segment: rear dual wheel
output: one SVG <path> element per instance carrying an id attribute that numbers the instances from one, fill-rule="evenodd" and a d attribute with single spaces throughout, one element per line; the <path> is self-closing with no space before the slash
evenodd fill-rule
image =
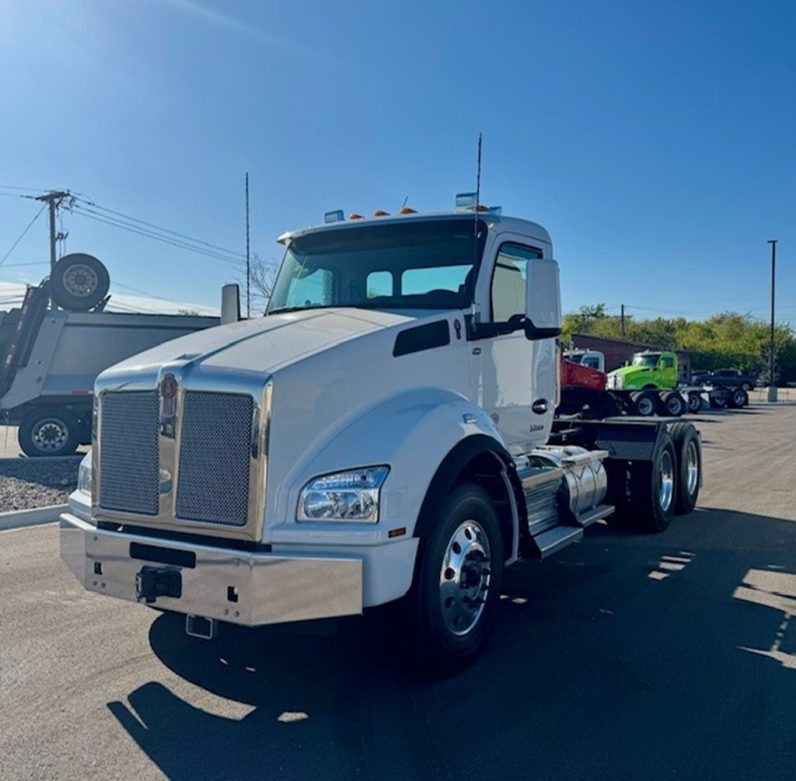
<path id="1" fill-rule="evenodd" d="M 645 417 L 655 415 L 657 408 L 658 399 L 657 395 L 649 391 L 643 391 L 633 395 L 632 399 L 634 403 L 637 414 Z"/>
<path id="2" fill-rule="evenodd" d="M 661 434 L 653 458 L 648 461 L 622 462 L 608 462 L 606 466 L 609 472 L 609 490 L 608 501 L 616 507 L 615 514 L 609 521 L 617 525 L 640 527 L 649 532 L 662 532 L 668 528 L 674 515 L 690 513 L 696 505 L 702 480 L 702 452 L 699 436 L 691 423 L 679 422 L 671 425 L 669 431 Z"/>

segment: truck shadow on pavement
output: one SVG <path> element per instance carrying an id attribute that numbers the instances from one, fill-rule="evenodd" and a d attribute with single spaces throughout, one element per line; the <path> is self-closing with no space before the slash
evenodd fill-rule
<path id="1" fill-rule="evenodd" d="M 390 610 L 339 622 L 336 634 L 324 636 L 226 627 L 215 642 L 187 638 L 181 616 L 161 615 L 151 625 L 150 645 L 163 664 L 184 679 L 236 705 L 238 717 L 209 713 L 206 693 L 196 694 L 204 708 L 177 695 L 160 682 L 148 682 L 108 708 L 138 745 L 167 777 L 361 778 L 386 777 L 455 779 L 509 777 L 608 779 L 662 777 L 789 777 L 796 757 L 792 707 L 796 691 L 796 522 L 723 510 L 699 510 L 661 536 L 646 536 L 605 529 L 588 533 L 585 541 L 540 564 L 523 564 L 508 573 L 491 646 L 472 668 L 445 680 L 423 680 L 404 665 L 405 639 L 396 631 Z"/>

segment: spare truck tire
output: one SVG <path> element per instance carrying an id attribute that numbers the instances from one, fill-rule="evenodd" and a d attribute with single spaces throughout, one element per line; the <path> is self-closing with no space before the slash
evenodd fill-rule
<path id="1" fill-rule="evenodd" d="M 80 442 L 80 426 L 77 418 L 69 410 L 56 407 L 40 407 L 28 412 L 22 420 L 18 430 L 18 442 L 24 453 L 30 457 L 57 456 L 72 455 Z"/>
<path id="2" fill-rule="evenodd" d="M 109 274 L 104 264 L 95 257 L 84 253 L 72 253 L 62 257 L 55 265 L 50 276 L 50 295 L 54 303 L 68 311 L 88 311 L 100 303 L 108 293 L 110 282 Z"/>

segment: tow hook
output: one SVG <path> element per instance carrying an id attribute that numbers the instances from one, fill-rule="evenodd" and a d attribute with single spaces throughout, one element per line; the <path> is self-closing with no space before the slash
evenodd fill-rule
<path id="1" fill-rule="evenodd" d="M 136 574 L 136 597 L 138 601 L 153 604 L 161 596 L 178 598 L 182 596 L 181 570 L 171 567 L 159 567 L 145 566 Z"/>
<path id="2" fill-rule="evenodd" d="M 214 619 L 188 614 L 186 617 L 186 634 L 193 637 L 207 640 L 211 640 L 215 636 L 216 626 L 216 622 Z"/>

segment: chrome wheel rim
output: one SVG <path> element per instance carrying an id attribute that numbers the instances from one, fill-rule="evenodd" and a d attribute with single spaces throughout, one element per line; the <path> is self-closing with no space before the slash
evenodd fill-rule
<path id="1" fill-rule="evenodd" d="M 652 400 L 648 397 L 640 398 L 637 404 L 639 412 L 642 416 L 648 416 L 652 414 L 653 410 L 653 404 Z"/>
<path id="2" fill-rule="evenodd" d="M 667 449 L 662 453 L 660 461 L 659 480 L 659 500 L 660 508 L 666 513 L 671 506 L 674 490 L 674 467 L 671 452 Z"/>
<path id="3" fill-rule="evenodd" d="M 693 440 L 688 442 L 686 450 L 686 484 L 688 495 L 693 496 L 697 488 L 699 476 L 699 456 L 696 444 Z"/>
<path id="4" fill-rule="evenodd" d="M 481 525 L 472 519 L 462 523 L 451 536 L 443 557 L 439 583 L 440 602 L 443 620 L 449 632 L 462 637 L 472 631 L 477 624 L 484 610 L 492 581 L 490 548 L 487 534 Z"/>
<path id="5" fill-rule="evenodd" d="M 65 424 L 61 421 L 56 419 L 46 419 L 39 422 L 32 432 L 32 439 L 38 450 L 45 452 L 56 452 L 62 450 L 68 439 L 69 435 L 69 431 Z"/>
<path id="6" fill-rule="evenodd" d="M 90 267 L 86 265 L 77 263 L 69 267 L 64 274 L 63 279 L 64 288 L 72 295 L 81 298 L 88 296 L 96 290 L 98 286 L 98 278 L 96 272 Z"/>

